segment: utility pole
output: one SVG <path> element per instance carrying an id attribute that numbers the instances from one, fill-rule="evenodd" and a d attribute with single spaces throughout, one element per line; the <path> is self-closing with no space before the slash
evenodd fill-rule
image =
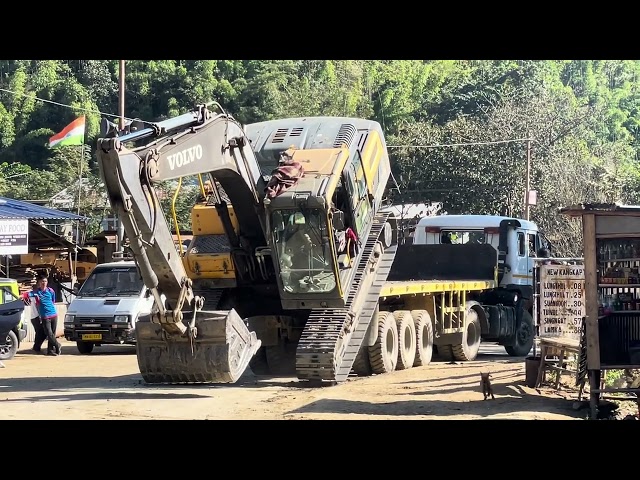
<path id="1" fill-rule="evenodd" d="M 525 203 L 525 219 L 530 221 L 530 188 L 531 166 L 531 141 L 529 138 L 527 141 L 527 151 L 526 174 L 526 180 Z"/>
<path id="2" fill-rule="evenodd" d="M 120 130 L 124 130 L 125 126 L 125 64 L 125 60 L 119 60 L 119 102 Z"/>
<path id="3" fill-rule="evenodd" d="M 125 60 L 119 60 L 119 124 L 121 132 L 125 127 Z M 124 236 L 123 226 L 116 212 L 116 240 L 115 251 L 118 252 L 122 247 Z"/>

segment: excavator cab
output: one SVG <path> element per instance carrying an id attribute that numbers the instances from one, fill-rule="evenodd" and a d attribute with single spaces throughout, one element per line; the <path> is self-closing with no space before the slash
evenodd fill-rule
<path id="1" fill-rule="evenodd" d="M 282 210 L 273 212 L 271 217 L 273 244 L 279 264 L 279 275 L 283 291 L 291 294 L 310 293 L 326 293 L 333 292 L 336 288 L 336 282 L 334 255 L 333 250 L 330 245 L 330 238 L 326 214 L 318 209 Z"/>

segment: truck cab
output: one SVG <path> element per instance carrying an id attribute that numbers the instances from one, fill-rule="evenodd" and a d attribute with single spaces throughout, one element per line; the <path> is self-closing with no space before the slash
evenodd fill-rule
<path id="1" fill-rule="evenodd" d="M 498 261 L 497 279 L 499 286 L 512 291 L 519 291 L 528 304 L 532 301 L 534 260 L 542 248 L 549 248 L 549 244 L 534 222 L 512 217 L 485 215 L 444 215 L 422 218 L 417 224 L 414 237 L 414 244 L 439 244 L 448 243 L 461 245 L 470 243 L 489 244 L 495 248 Z"/>
<path id="2" fill-rule="evenodd" d="M 64 335 L 67 340 L 75 341 L 81 354 L 90 354 L 94 347 L 104 344 L 135 344 L 135 324 L 140 315 L 150 314 L 154 300 L 145 286 L 137 267 L 134 261 L 116 261 L 97 265 L 83 284 L 68 307 L 64 322 Z"/>

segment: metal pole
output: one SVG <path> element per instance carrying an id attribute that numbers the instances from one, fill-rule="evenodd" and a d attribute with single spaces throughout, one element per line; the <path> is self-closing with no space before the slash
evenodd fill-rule
<path id="1" fill-rule="evenodd" d="M 526 176 L 526 180 L 525 203 L 525 219 L 530 221 L 530 212 L 529 197 L 530 187 L 531 165 L 531 141 L 527 139 L 527 155 Z"/>
<path id="2" fill-rule="evenodd" d="M 119 101 L 120 131 L 123 131 L 125 127 L 125 60 L 119 60 Z M 115 251 L 118 252 L 121 247 L 122 240 L 120 233 L 121 222 L 116 212 L 115 220 L 116 218 L 116 240 Z"/>
<path id="3" fill-rule="evenodd" d="M 125 112 L 125 60 L 119 60 L 119 102 L 120 130 L 124 130 L 125 126 L 125 120 L 124 116 Z"/>

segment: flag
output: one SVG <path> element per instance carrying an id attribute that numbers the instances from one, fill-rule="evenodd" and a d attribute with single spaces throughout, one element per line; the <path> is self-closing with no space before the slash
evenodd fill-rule
<path id="1" fill-rule="evenodd" d="M 49 139 L 49 147 L 54 148 L 59 146 L 74 145 L 80 145 L 84 144 L 85 128 L 85 116 L 81 116 L 68 125 L 60 132 Z"/>

